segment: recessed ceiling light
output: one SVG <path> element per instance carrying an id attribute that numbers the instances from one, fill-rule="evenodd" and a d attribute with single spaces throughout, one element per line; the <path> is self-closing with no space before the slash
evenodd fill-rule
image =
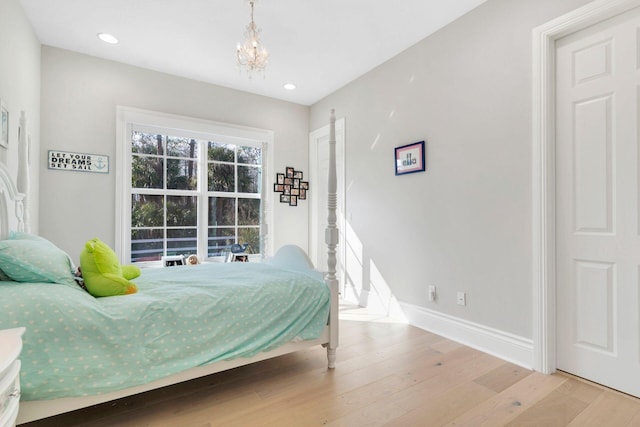
<path id="1" fill-rule="evenodd" d="M 284 89 L 289 90 L 291 91 L 296 89 L 296 85 L 292 83 L 287 83 L 283 85 Z"/>
<path id="2" fill-rule="evenodd" d="M 106 33 L 98 33 L 97 37 L 101 40 L 106 43 L 113 44 L 117 44 L 119 41 L 116 37 L 110 34 Z"/>

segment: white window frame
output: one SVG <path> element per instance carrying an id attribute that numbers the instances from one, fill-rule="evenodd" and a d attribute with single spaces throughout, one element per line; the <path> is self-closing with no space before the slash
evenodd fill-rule
<path id="1" fill-rule="evenodd" d="M 274 131 L 230 124 L 122 106 L 116 106 L 116 153 L 115 250 L 121 262 L 128 263 L 131 258 L 131 147 L 131 131 L 134 126 L 138 129 L 145 128 L 152 130 L 159 128 L 170 131 L 171 136 L 182 136 L 225 143 L 255 145 L 261 142 L 263 160 L 262 164 L 261 219 L 261 246 L 260 251 L 262 258 L 273 253 L 273 241 L 268 237 L 273 224 L 273 213 L 268 204 L 268 189 L 273 186 L 273 181 L 268 172 L 273 162 L 273 151 Z M 207 230 L 208 206 L 206 202 L 199 205 L 198 220 L 198 230 Z M 200 258 L 208 253 L 206 239 L 199 239 L 198 252 Z M 206 168 L 199 167 L 199 185 L 206 182 L 207 176 Z M 160 265 L 160 261 L 149 263 Z"/>

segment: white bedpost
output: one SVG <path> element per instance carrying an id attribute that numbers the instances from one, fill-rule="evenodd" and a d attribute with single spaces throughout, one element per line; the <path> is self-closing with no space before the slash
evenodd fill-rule
<path id="1" fill-rule="evenodd" d="M 335 368 L 336 354 L 336 350 L 338 345 L 339 315 L 339 285 L 336 276 L 336 249 L 339 239 L 336 210 L 337 210 L 337 185 L 336 162 L 335 111 L 332 108 L 330 119 L 329 153 L 328 196 L 328 222 L 325 234 L 325 240 L 328 250 L 328 271 L 326 277 L 326 282 L 331 291 L 330 320 L 329 329 L 330 335 L 327 349 L 328 365 L 329 369 Z"/>
<path id="2" fill-rule="evenodd" d="M 0 239 L 7 239 L 10 231 L 25 231 L 24 222 L 24 213 L 25 211 L 23 202 L 25 195 L 19 192 L 5 165 L 0 162 Z"/>
<path id="3" fill-rule="evenodd" d="M 26 119 L 25 112 L 21 111 L 19 122 L 19 124 L 18 157 L 19 155 L 18 171 L 16 184 L 19 192 L 23 193 L 24 197 L 22 202 L 23 214 L 22 212 L 24 228 L 22 231 L 30 232 L 30 221 L 28 196 L 29 194 L 29 152 Z"/>

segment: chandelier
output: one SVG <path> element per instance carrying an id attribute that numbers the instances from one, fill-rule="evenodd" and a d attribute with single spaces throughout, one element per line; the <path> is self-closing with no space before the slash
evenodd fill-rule
<path id="1" fill-rule="evenodd" d="M 253 72 L 260 72 L 264 73 L 268 60 L 268 53 L 260 41 L 259 36 L 261 29 L 257 27 L 254 21 L 254 5 L 255 1 L 251 0 L 249 2 L 251 9 L 251 22 L 247 25 L 245 33 L 245 40 L 243 44 L 238 43 L 237 48 L 237 61 L 239 69 L 245 68 L 250 79 Z"/>

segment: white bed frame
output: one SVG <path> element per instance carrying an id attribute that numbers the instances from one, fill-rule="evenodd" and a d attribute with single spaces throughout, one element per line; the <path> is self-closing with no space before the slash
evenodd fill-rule
<path id="1" fill-rule="evenodd" d="M 219 362 L 190 369 L 146 384 L 96 396 L 66 398 L 38 401 L 21 401 L 17 423 L 20 424 L 110 401 L 234 368 L 294 352 L 314 346 L 321 345 L 327 348 L 328 369 L 335 368 L 339 318 L 338 302 L 339 290 L 336 275 L 336 248 L 338 240 L 337 218 L 336 214 L 337 200 L 335 119 L 334 110 L 332 110 L 330 120 L 330 161 L 328 181 L 328 224 L 325 235 L 328 251 L 328 268 L 325 280 L 331 292 L 329 321 L 320 338 L 313 340 L 286 344 L 269 352 L 262 352 L 251 358 L 243 358 Z M 0 238 L 6 238 L 9 230 L 27 231 L 29 228 L 26 219 L 25 207 L 28 195 L 19 191 L 28 192 L 28 156 L 21 155 L 19 161 L 18 182 L 21 188 L 14 183 L 7 168 L 0 162 Z M 22 149 L 26 150 L 27 139 L 21 138 Z"/>

